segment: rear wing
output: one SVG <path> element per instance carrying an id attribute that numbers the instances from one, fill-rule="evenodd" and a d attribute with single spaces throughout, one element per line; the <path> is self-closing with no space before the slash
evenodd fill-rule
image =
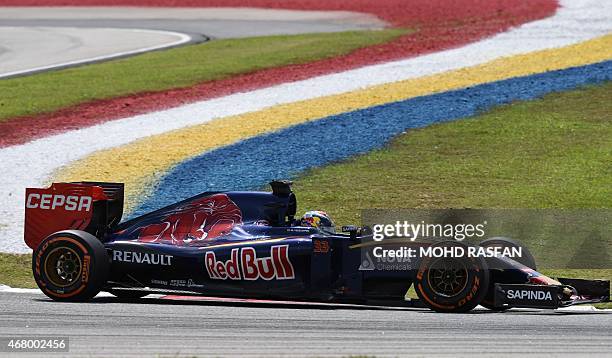
<path id="1" fill-rule="evenodd" d="M 120 222 L 123 210 L 124 188 L 123 183 L 85 182 L 75 182 L 71 183 L 54 183 L 48 188 L 26 188 L 24 239 L 29 248 L 35 249 L 43 239 L 57 231 L 71 229 L 86 231 L 97 237 L 101 237 Z"/>

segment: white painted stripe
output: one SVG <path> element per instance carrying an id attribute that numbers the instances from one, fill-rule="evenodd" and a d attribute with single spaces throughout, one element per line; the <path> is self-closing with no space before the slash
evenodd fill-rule
<path id="1" fill-rule="evenodd" d="M 420 77 L 485 63 L 498 58 L 540 50 L 565 46 L 588 40 L 612 32 L 612 1 L 586 0 L 562 0 L 560 10 L 552 17 L 526 24 L 485 40 L 458 48 L 400 61 L 396 61 L 290 83 L 191 104 L 167 110 L 136 116 L 40 139 L 21 145 L 0 149 L 0 173 L 7 173 L 0 188 L 0 200 L 3 204 L 0 208 L 0 251 L 11 252 L 30 252 L 23 242 L 24 187 L 43 186 L 51 173 L 59 167 L 97 151 L 122 145 L 149 136 L 207 122 L 215 119 L 259 110 L 276 105 L 347 92 L 375 85 Z"/>
<path id="2" fill-rule="evenodd" d="M 18 288 L 11 287 L 6 285 L 0 284 L 0 293 L 15 293 L 22 294 L 20 293 L 31 294 L 44 294 L 40 289 Z M 94 297 L 116 297 L 108 292 L 101 292 Z M 148 298 L 159 298 L 164 295 L 158 294 L 150 294 Z"/>
<path id="3" fill-rule="evenodd" d="M 190 41 L 191 37 L 188 35 L 176 32 L 140 29 L 122 29 L 121 31 L 138 33 L 159 34 L 157 35 L 171 36 L 177 38 L 176 40 L 169 42 L 165 42 L 158 45 L 151 46 L 133 49 L 134 50 L 114 52 L 104 55 L 85 58 L 76 60 L 57 63 L 49 65 L 41 66 L 15 71 L 0 73 L 0 78 L 3 78 L 18 75 L 22 75 L 35 72 L 60 68 L 75 65 L 89 63 L 99 61 L 108 60 L 120 57 L 139 54 L 151 51 L 167 48 L 184 44 Z M 117 29 L 107 29 L 110 30 L 117 31 Z"/>
<path id="4" fill-rule="evenodd" d="M 607 313 L 612 312 L 612 309 L 599 309 L 591 305 L 575 305 L 577 306 L 572 306 L 560 308 L 556 310 L 555 311 L 555 312 L 562 313 Z"/>
<path id="5" fill-rule="evenodd" d="M 0 284 L 0 293 L 18 293 L 39 294 L 43 294 L 41 293 L 43 292 L 38 289 L 18 288 L 14 288 L 6 285 Z"/>

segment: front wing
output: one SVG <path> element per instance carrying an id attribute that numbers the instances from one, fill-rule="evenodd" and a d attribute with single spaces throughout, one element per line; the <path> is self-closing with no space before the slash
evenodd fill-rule
<path id="1" fill-rule="evenodd" d="M 495 287 L 494 306 L 500 308 L 506 307 L 554 309 L 579 304 L 610 302 L 610 281 L 602 280 L 590 280 L 559 278 L 558 280 L 562 285 L 515 284 L 503 284 L 497 283 Z"/>

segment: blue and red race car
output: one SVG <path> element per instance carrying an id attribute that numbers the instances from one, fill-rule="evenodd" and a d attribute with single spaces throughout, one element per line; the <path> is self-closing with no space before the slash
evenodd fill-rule
<path id="1" fill-rule="evenodd" d="M 346 227 L 339 233 L 296 219 L 297 201 L 288 181 L 272 181 L 272 192 L 207 192 L 122 223 L 123 184 L 90 182 L 56 183 L 45 189 L 26 189 L 25 243 L 34 250 L 32 265 L 34 277 L 41 290 L 52 299 L 62 301 L 85 301 L 103 290 L 122 298 L 139 298 L 151 293 L 160 293 L 325 302 L 344 302 L 393 306 L 427 307 L 440 312 L 466 312 L 480 304 L 495 311 L 514 307 L 555 308 L 576 304 L 609 301 L 610 281 L 549 278 L 535 271 L 535 263 L 528 256 L 522 263 L 505 257 L 422 257 L 397 270 L 380 270 L 364 268 L 364 259 L 374 245 L 440 246 L 446 248 L 465 247 L 465 243 L 431 239 L 399 244 L 394 240 L 374 242 L 368 228 Z M 505 239 L 483 241 L 482 246 L 518 246 L 517 242 Z M 419 299 L 408 299 L 405 295 L 413 284 Z"/>

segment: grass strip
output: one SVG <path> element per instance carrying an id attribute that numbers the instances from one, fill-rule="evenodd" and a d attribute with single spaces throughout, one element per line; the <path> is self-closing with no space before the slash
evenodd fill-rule
<path id="1" fill-rule="evenodd" d="M 21 255 L 0 253 L 0 284 L 7 285 L 11 287 L 28 288 L 35 288 L 36 286 L 32 276 L 32 266 L 31 255 Z"/>

